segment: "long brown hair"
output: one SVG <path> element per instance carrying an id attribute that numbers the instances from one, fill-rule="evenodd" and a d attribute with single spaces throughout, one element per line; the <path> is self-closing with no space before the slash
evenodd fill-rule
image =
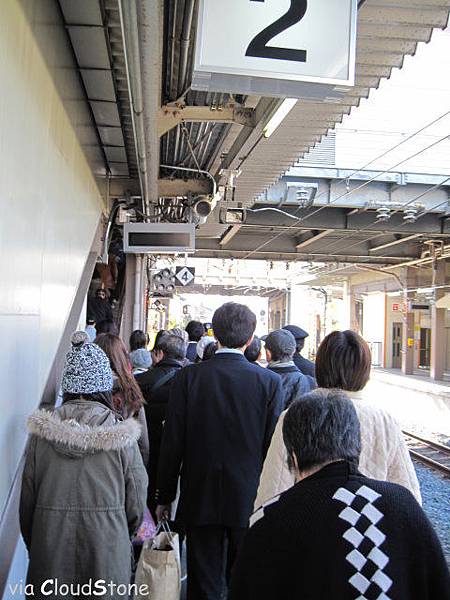
<path id="1" fill-rule="evenodd" d="M 113 390 L 114 401 L 116 405 L 115 408 L 123 414 L 136 414 L 144 404 L 144 399 L 140 389 L 134 377 L 131 372 L 129 358 L 127 350 L 123 342 L 119 336 L 109 333 L 105 333 L 97 336 L 94 342 L 105 352 L 109 359 L 112 370 L 117 377 L 119 391 L 119 395 Z"/>

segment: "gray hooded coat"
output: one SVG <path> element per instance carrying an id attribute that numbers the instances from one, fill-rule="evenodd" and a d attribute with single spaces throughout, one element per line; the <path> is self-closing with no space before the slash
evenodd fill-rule
<path id="1" fill-rule="evenodd" d="M 131 577 L 132 553 L 130 539 L 142 521 L 146 498 L 147 476 L 137 444 L 141 432 L 138 423 L 133 419 L 119 421 L 112 411 L 99 402 L 79 399 L 67 402 L 53 412 L 38 410 L 27 420 L 31 436 L 23 475 L 20 508 L 21 531 L 29 553 L 28 583 L 33 584 L 36 598 L 42 597 L 39 591 L 42 582 L 48 579 L 58 579 L 60 584 L 83 584 L 98 580 L 128 585 Z M 108 593 L 105 597 L 116 597 Z"/>

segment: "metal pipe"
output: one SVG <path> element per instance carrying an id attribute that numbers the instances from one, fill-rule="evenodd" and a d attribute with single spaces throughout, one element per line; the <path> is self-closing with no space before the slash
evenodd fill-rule
<path id="1" fill-rule="evenodd" d="M 123 201 L 118 200 L 111 210 L 109 215 L 105 234 L 103 242 L 102 261 L 103 264 L 108 264 L 108 253 L 110 237 L 110 233 L 112 228 L 112 225 L 116 216 L 118 209 Z"/>
<path id="2" fill-rule="evenodd" d="M 182 167 L 171 165 L 166 165 L 162 164 L 160 168 L 164 168 L 182 171 L 195 173 L 199 174 L 203 174 L 210 178 L 212 182 L 213 186 L 213 196 L 215 196 L 217 192 L 217 184 L 215 179 L 214 178 L 208 171 L 195 169 L 192 168 Z"/>
<path id="3" fill-rule="evenodd" d="M 416 259 L 396 265 L 391 265 L 383 268 L 384 272 L 392 268 L 404 267 L 428 264 L 434 260 L 433 256 L 428 258 Z M 446 252 L 440 256 L 436 257 L 436 260 L 440 260 L 450 258 L 450 253 Z"/>
<path id="4" fill-rule="evenodd" d="M 148 215 L 150 215 L 150 202 L 156 202 L 158 197 L 159 159 L 160 146 L 157 125 L 157 117 L 161 102 L 161 75 L 162 53 L 161 35 L 162 27 L 162 7 L 161 0 L 142 0 L 139 4 L 138 22 L 139 26 L 140 48 L 140 58 L 142 82 L 143 107 L 144 111 L 143 115 L 146 161 L 146 174 L 148 190 L 146 201 Z"/>
<path id="5" fill-rule="evenodd" d="M 195 2 L 195 0 L 186 0 L 183 21 L 183 25 L 180 46 L 180 55 L 179 70 L 177 96 L 179 96 L 184 93 L 186 85 L 187 70 L 189 53 L 190 40 L 192 25 Z"/>
<path id="6" fill-rule="evenodd" d="M 168 97 L 172 100 L 176 100 L 176 87 L 176 83 L 173 76 L 175 63 L 175 48 L 177 23 L 178 7 L 178 0 L 174 0 L 173 7 L 172 21 L 172 25 L 170 39 L 170 69 L 167 74 L 168 80 Z M 170 20 L 169 23 L 170 26 Z"/>
<path id="7" fill-rule="evenodd" d="M 400 286 L 400 288 L 404 295 L 406 295 L 407 291 L 406 286 L 402 281 L 398 275 L 394 273 L 389 273 L 381 269 L 378 269 L 374 267 L 368 266 L 355 265 L 357 269 L 362 270 L 370 271 L 379 273 L 381 274 L 390 276 L 396 279 Z"/>
<path id="8" fill-rule="evenodd" d="M 142 255 L 136 255 L 135 268 L 135 290 L 134 295 L 133 318 L 133 330 L 140 329 L 141 325 L 141 309 L 142 295 L 141 291 L 142 271 Z"/>
<path id="9" fill-rule="evenodd" d="M 119 8 L 120 27 L 124 50 L 125 65 L 130 104 L 131 106 L 131 115 L 136 154 L 138 165 L 138 171 L 140 187 L 143 200 L 143 213 L 149 216 L 148 207 L 148 197 L 149 195 L 147 173 L 147 162 L 143 118 L 143 105 L 141 83 L 141 73 L 139 55 L 139 47 L 138 38 L 136 34 L 137 28 L 137 19 L 135 2 L 120 0 L 118 4 Z"/>

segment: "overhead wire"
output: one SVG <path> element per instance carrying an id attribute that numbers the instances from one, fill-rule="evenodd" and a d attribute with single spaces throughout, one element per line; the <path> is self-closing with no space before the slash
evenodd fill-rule
<path id="1" fill-rule="evenodd" d="M 417 218 L 418 219 L 430 213 L 444 205 L 449 203 L 447 199 L 421 213 Z M 387 233 L 383 233 L 368 239 L 359 241 L 359 242 L 352 245 L 345 249 L 348 250 L 355 247 L 361 243 L 367 242 L 378 237 L 385 236 Z M 334 271 L 326 271 L 324 272 L 320 272 L 319 275 L 327 275 L 331 273 L 336 272 Z M 345 265 L 347 266 L 336 269 L 337 271 L 345 269 L 352 265 Z M 407 223 L 404 223 L 398 227 L 400 228 L 404 227 Z M 390 268 L 395 268 L 397 265 L 390 265 Z M 450 180 L 450 177 L 447 179 Z"/>
<path id="2" fill-rule="evenodd" d="M 441 143 L 449 138 L 450 134 L 446 134 L 446 135 L 411 155 L 385 170 L 378 173 L 373 177 L 366 181 L 361 185 L 335 198 L 330 202 L 320 207 L 316 210 L 303 217 L 299 217 L 296 222 L 288 226 L 287 230 L 298 228 L 299 224 L 304 222 L 322 211 L 339 200 L 364 188 L 382 175 L 390 172 L 402 164 L 418 156 L 424 152 Z M 283 231 L 270 238 L 245 255 L 243 258 L 246 259 L 258 252 L 263 248 L 286 233 L 286 230 Z"/>
<path id="3" fill-rule="evenodd" d="M 338 181 L 337 185 L 346 183 L 355 175 L 366 170 L 368 167 L 384 157 L 415 137 L 447 116 L 450 115 L 450 110 L 449 110 L 434 119 L 419 129 L 415 131 L 399 142 L 371 160 L 358 169 L 353 171 L 348 175 L 337 180 Z M 318 194 L 315 198 L 315 201 L 329 192 L 325 191 Z M 387 172 L 389 171 L 384 171 L 378 174 L 377 177 Z M 331 203 L 335 202 L 343 196 L 333 200 Z M 357 190 L 354 190 L 349 193 L 352 193 Z M 396 167 L 391 167 L 391 169 Z"/>
<path id="4" fill-rule="evenodd" d="M 390 219 L 394 215 L 400 212 L 403 212 L 405 208 L 413 204 L 428 194 L 434 191 L 446 183 L 450 181 L 450 176 L 439 183 L 426 190 L 426 191 L 404 203 L 403 205 L 397 208 L 390 214 Z M 389 233 L 381 232 L 363 240 L 360 240 L 354 244 L 346 247 L 346 250 L 350 249 L 361 244 L 366 243 L 378 238 L 386 236 Z M 344 239 L 346 241 L 354 239 L 355 235 L 359 235 L 363 231 L 370 229 L 378 223 L 377 219 L 376 219 Z M 448 199 L 435 207 L 418 214 L 416 220 L 428 214 L 437 208 L 449 202 Z M 341 239 L 327 247 L 327 250 L 331 250 L 344 241 Z M 400 229 L 407 224 L 406 222 L 399 226 Z M 368 209 L 364 209 L 365 212 Z"/>

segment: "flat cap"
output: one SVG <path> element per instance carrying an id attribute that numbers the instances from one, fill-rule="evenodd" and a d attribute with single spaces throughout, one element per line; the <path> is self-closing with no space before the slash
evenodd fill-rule
<path id="1" fill-rule="evenodd" d="M 292 334 L 296 340 L 299 339 L 303 339 L 309 336 L 309 335 L 306 331 L 299 327 L 295 325 L 287 325 L 282 328 L 282 329 L 286 330 L 292 333 Z"/>
<path id="2" fill-rule="evenodd" d="M 265 342 L 265 347 L 271 352 L 275 350 L 277 354 L 288 355 L 293 355 L 296 349 L 296 345 L 295 340 L 292 334 L 288 331 L 283 329 L 279 329 L 271 332 L 267 336 Z"/>

